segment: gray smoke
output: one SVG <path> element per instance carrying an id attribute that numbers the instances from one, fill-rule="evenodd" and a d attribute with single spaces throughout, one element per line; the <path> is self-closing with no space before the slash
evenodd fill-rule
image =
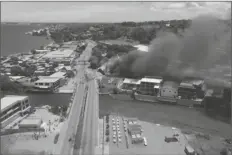
<path id="1" fill-rule="evenodd" d="M 149 47 L 149 52 L 140 54 L 136 52 L 132 52 L 126 56 L 122 57 L 118 71 L 122 68 L 126 68 L 132 72 L 135 76 L 158 75 L 164 74 L 173 76 L 181 79 L 187 76 L 203 78 L 210 82 L 208 83 L 213 83 L 219 81 L 213 79 L 223 79 L 223 72 L 218 70 L 219 71 L 210 72 L 216 65 L 226 66 L 230 66 L 231 60 L 230 61 L 231 47 L 231 31 L 230 20 L 226 21 L 220 20 L 215 17 L 211 16 L 200 16 L 192 20 L 191 26 L 179 35 L 176 35 L 170 32 L 159 32 L 156 37 L 151 43 Z M 219 83 L 225 83 L 224 81 Z M 227 86 L 228 84 L 222 84 Z"/>

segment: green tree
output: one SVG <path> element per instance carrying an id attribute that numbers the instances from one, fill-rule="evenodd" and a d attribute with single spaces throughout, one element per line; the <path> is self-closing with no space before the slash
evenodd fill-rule
<path id="1" fill-rule="evenodd" d="M 0 83 L 1 91 L 5 91 L 9 92 L 7 91 L 14 92 L 20 92 L 22 88 L 23 87 L 19 84 L 15 83 L 10 80 L 8 76 L 4 75 L 0 75 Z"/>
<path id="2" fill-rule="evenodd" d="M 17 66 L 13 66 L 11 69 L 11 75 L 15 76 L 19 75 L 23 76 L 24 75 L 24 71 L 20 68 L 22 67 Z"/>
<path id="3" fill-rule="evenodd" d="M 33 55 L 36 54 L 36 50 L 34 49 L 32 49 L 31 52 Z"/>

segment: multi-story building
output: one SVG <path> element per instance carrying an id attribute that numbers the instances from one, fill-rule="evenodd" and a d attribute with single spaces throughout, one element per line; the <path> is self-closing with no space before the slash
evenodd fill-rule
<path id="1" fill-rule="evenodd" d="M 5 96 L 5 97 L 1 99 L 1 127 L 3 128 L 10 124 L 13 121 L 17 118 L 26 114 L 27 113 L 29 113 L 31 109 L 31 106 L 29 101 L 29 97 L 27 96 L 22 96 L 8 95 L 10 96 Z"/>
<path id="2" fill-rule="evenodd" d="M 49 92 L 53 92 L 60 86 L 60 82 L 61 78 L 57 77 L 45 77 L 41 78 L 35 82 L 35 88 L 36 90 L 34 91 Z"/>
<path id="3" fill-rule="evenodd" d="M 162 83 L 162 78 L 156 77 L 146 77 L 141 79 L 137 89 L 141 94 L 146 95 L 156 96 L 158 94 L 160 87 L 161 81 Z"/>

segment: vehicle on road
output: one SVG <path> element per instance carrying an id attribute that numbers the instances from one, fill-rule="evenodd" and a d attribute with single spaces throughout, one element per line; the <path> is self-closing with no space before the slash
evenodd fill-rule
<path id="1" fill-rule="evenodd" d="M 116 139 L 114 137 L 113 142 L 116 143 Z"/>
<path id="2" fill-rule="evenodd" d="M 112 121 L 114 121 L 114 118 L 112 118 Z"/>
<path id="3" fill-rule="evenodd" d="M 118 140 L 121 144 L 122 141 L 121 138 L 118 138 Z"/>
<path id="4" fill-rule="evenodd" d="M 112 133 L 116 135 L 116 131 L 115 131 Z"/>
<path id="5" fill-rule="evenodd" d="M 119 134 L 122 132 L 118 131 L 118 135 Z"/>
<path id="6" fill-rule="evenodd" d="M 114 133 L 113 138 L 116 138 L 116 135 Z"/>
<path id="7" fill-rule="evenodd" d="M 175 137 L 165 137 L 165 142 L 169 143 L 170 142 L 177 142 L 179 140 Z"/>
<path id="8" fill-rule="evenodd" d="M 197 155 L 197 154 L 193 148 L 189 145 L 186 145 L 184 151 L 186 154 L 187 155 Z"/>
<path id="9" fill-rule="evenodd" d="M 121 138 L 121 134 L 118 134 L 118 137 Z"/>
<path id="10" fill-rule="evenodd" d="M 143 137 L 144 141 L 144 145 L 147 146 L 147 142 L 146 137 Z"/>
<path id="11" fill-rule="evenodd" d="M 113 130 L 114 131 L 117 129 L 114 127 Z"/>

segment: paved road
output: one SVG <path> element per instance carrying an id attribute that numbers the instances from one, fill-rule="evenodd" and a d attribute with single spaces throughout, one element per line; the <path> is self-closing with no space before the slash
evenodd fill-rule
<path id="1" fill-rule="evenodd" d="M 81 153 L 79 153 L 85 155 L 94 154 L 95 152 L 95 148 L 97 144 L 98 128 L 98 104 L 98 99 L 97 95 L 98 95 L 96 87 L 96 81 L 93 79 L 91 79 L 88 83 L 89 88 L 87 100 L 87 105 L 85 113 L 83 131 L 81 145 Z"/>
<path id="2" fill-rule="evenodd" d="M 83 65 L 77 65 L 76 69 L 77 71 L 76 82 L 77 80 L 77 86 L 74 99 L 73 102 L 69 115 L 68 120 L 66 134 L 61 147 L 61 155 L 64 154 L 71 154 L 71 151 L 73 147 L 72 143 L 68 140 L 70 140 L 70 138 L 74 138 L 77 130 L 77 126 L 79 122 L 79 119 L 84 98 L 86 84 L 85 77 L 85 71 L 86 67 L 83 63 Z M 92 49 L 96 44 L 94 44 L 94 42 L 89 41 L 87 46 L 85 50 L 78 59 L 77 61 L 81 62 L 82 61 L 88 61 L 88 60 L 91 55 Z"/>

